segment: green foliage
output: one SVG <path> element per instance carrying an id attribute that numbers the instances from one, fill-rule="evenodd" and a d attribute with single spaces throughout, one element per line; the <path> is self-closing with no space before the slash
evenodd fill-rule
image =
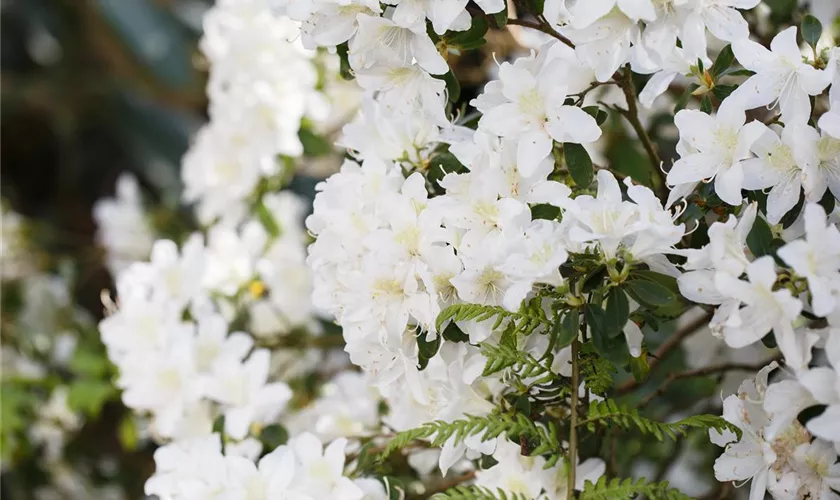
<path id="1" fill-rule="evenodd" d="M 80 411 L 90 416 L 97 416 L 106 402 L 117 395 L 115 387 L 108 381 L 85 379 L 81 379 L 75 381 L 70 384 L 68 392 L 67 401 L 68 407 L 76 411 Z"/>
<path id="2" fill-rule="evenodd" d="M 551 371 L 550 362 L 544 364 L 528 353 L 518 350 L 516 347 L 502 344 L 498 345 L 493 345 L 485 343 L 481 345 L 482 354 L 488 359 L 482 376 L 488 376 L 510 367 L 514 373 L 521 378 L 542 377 L 538 383 L 544 383 L 557 378 L 557 375 Z"/>
<path id="3" fill-rule="evenodd" d="M 491 15 L 496 25 L 499 29 L 503 29 L 506 26 L 508 17 L 508 10 L 506 3 L 503 10 L 497 13 Z"/>
<path id="4" fill-rule="evenodd" d="M 433 495 L 430 499 L 437 500 L 526 500 L 529 498 L 523 494 L 506 492 L 500 489 L 494 491 L 489 488 L 473 485 L 467 486 L 458 486 L 449 489 L 444 492 Z"/>
<path id="5" fill-rule="evenodd" d="M 805 15 L 801 23 L 801 32 L 803 40 L 812 48 L 816 48 L 818 42 L 822 34 L 822 24 L 817 18 L 811 15 Z"/>
<path id="6" fill-rule="evenodd" d="M 484 417 L 469 416 L 452 422 L 436 421 L 424 424 L 419 427 L 398 433 L 377 457 L 380 462 L 394 452 L 407 446 L 417 440 L 427 440 L 432 447 L 440 447 L 452 437 L 457 444 L 469 436 L 480 435 L 486 440 L 504 435 L 512 439 L 526 439 L 532 446 L 530 455 L 547 455 L 546 468 L 553 466 L 562 457 L 563 449 L 555 423 L 549 421 L 546 425 L 537 424 L 523 414 L 495 413 Z"/>
<path id="7" fill-rule="evenodd" d="M 709 72 L 714 79 L 716 79 L 723 75 L 726 70 L 731 66 L 735 59 L 731 46 L 728 44 L 720 51 L 711 68 L 709 68 Z"/>
<path id="8" fill-rule="evenodd" d="M 594 401 L 590 403 L 589 410 L 587 417 L 581 424 L 585 424 L 590 431 L 594 432 L 597 426 L 614 424 L 624 429 L 636 428 L 644 434 L 652 435 L 661 442 L 666 437 L 676 440 L 680 436 L 685 436 L 689 428 L 706 429 L 715 429 L 721 431 L 725 429 L 732 429 L 731 425 L 719 416 L 704 414 L 691 416 L 672 423 L 662 423 L 641 416 L 637 410 L 628 408 L 611 399 L 607 399 L 599 402 Z"/>
<path id="9" fill-rule="evenodd" d="M 594 174 L 593 164 L 587 151 L 582 145 L 574 143 L 563 143 L 563 149 L 565 161 L 570 174 L 575 183 L 582 188 L 587 188 L 591 184 Z"/>
<path id="10" fill-rule="evenodd" d="M 441 343 L 441 335 L 435 335 L 431 341 L 427 340 L 425 331 L 421 331 L 417 336 L 418 352 L 418 362 L 420 370 L 422 370 L 427 366 L 428 362 L 439 350 Z"/>
<path id="11" fill-rule="evenodd" d="M 456 304 L 446 307 L 438 316 L 436 322 L 436 328 L 439 332 L 445 322 L 451 320 L 455 322 L 474 320 L 480 322 L 496 317 L 496 321 L 492 327 L 493 331 L 503 326 L 504 333 L 512 338 L 517 334 L 529 335 L 540 327 L 551 328 L 551 322 L 541 307 L 525 304 L 518 312 L 511 312 L 500 306 L 492 306 L 473 304 Z"/>
<path id="12" fill-rule="evenodd" d="M 754 224 L 747 236 L 746 242 L 751 252 L 757 257 L 774 254 L 773 245 L 773 233 L 766 221 L 760 217 L 756 217 Z"/>
<path id="13" fill-rule="evenodd" d="M 613 387 L 613 374 L 617 371 L 614 365 L 609 361 L 598 354 L 592 343 L 585 343 L 581 345 L 579 356 L 579 368 L 581 377 L 585 382 L 587 388 L 595 394 L 604 395 Z"/>
<path id="14" fill-rule="evenodd" d="M 486 43 L 485 35 L 489 26 L 485 17 L 480 15 L 472 17 L 471 26 L 467 31 L 453 32 L 448 32 L 445 37 L 446 43 L 451 46 L 455 46 L 466 50 L 478 48 Z"/>
<path id="15" fill-rule="evenodd" d="M 551 333 L 552 339 L 546 354 L 551 353 L 556 348 L 561 349 L 569 345 L 576 338 L 580 331 L 580 313 L 576 308 L 559 315 L 552 326 Z"/>
<path id="16" fill-rule="evenodd" d="M 580 496 L 580 500 L 608 500 L 633 498 L 643 494 L 649 499 L 666 500 L 691 500 L 691 497 L 684 494 L 677 489 L 669 487 L 669 483 L 665 481 L 657 483 L 647 483 L 644 478 L 634 480 L 630 478 L 623 479 L 617 478 L 608 481 L 604 475 L 595 484 L 587 480 Z"/>
<path id="17" fill-rule="evenodd" d="M 273 238 L 279 237 L 281 233 L 281 229 L 274 217 L 261 200 L 256 207 L 256 214 L 259 221 L 268 234 Z"/>

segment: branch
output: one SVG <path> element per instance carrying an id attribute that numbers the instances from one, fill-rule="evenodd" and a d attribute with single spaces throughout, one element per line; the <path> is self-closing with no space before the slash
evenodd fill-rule
<path id="1" fill-rule="evenodd" d="M 661 198 L 667 197 L 667 187 L 664 174 L 661 170 L 662 161 L 657 152 L 655 146 L 647 133 L 638 116 L 637 95 L 632 81 L 631 72 L 629 65 L 624 68 L 623 74 L 615 74 L 616 81 L 624 93 L 627 102 L 628 110 L 617 108 L 622 115 L 626 117 L 641 141 L 648 156 L 653 166 L 654 182 L 654 187 Z"/>
<path id="2" fill-rule="evenodd" d="M 653 353 L 649 366 L 651 371 L 675 348 L 681 344 L 685 338 L 689 336 L 708 324 L 712 317 L 712 313 L 706 313 L 701 316 L 674 333 Z M 622 395 L 632 391 L 640 385 L 639 381 L 632 379 L 617 388 L 617 394 Z"/>
<path id="3" fill-rule="evenodd" d="M 569 435 L 569 446 L 568 463 L 569 469 L 567 490 L 569 499 L 574 498 L 574 494 L 576 482 L 577 448 L 578 405 L 579 377 L 579 363 L 578 359 L 579 349 L 579 340 L 575 337 L 571 345 L 572 380 L 571 397 L 571 415 Z"/>
<path id="4" fill-rule="evenodd" d="M 538 22 L 529 21 L 515 18 L 510 18 L 506 21 L 508 25 L 515 25 L 530 28 L 544 33 L 555 38 L 571 48 L 575 47 L 573 43 L 566 37 L 561 34 L 551 27 L 548 23 L 541 20 Z"/>
<path id="5" fill-rule="evenodd" d="M 779 354 L 770 359 L 757 363 L 752 364 L 746 363 L 736 363 L 732 362 L 719 364 L 697 369 L 682 371 L 684 372 L 673 372 L 665 379 L 657 390 L 648 395 L 638 404 L 637 408 L 642 408 L 655 398 L 663 394 L 672 383 L 680 379 L 705 376 L 732 371 L 738 371 L 757 372 L 773 361 L 778 361 L 782 359 L 781 354 Z"/>
<path id="6" fill-rule="evenodd" d="M 469 471 L 449 479 L 444 479 L 434 486 L 429 488 L 422 493 L 422 498 L 429 498 L 438 493 L 442 493 L 465 482 L 473 479 L 476 475 L 476 471 Z"/>

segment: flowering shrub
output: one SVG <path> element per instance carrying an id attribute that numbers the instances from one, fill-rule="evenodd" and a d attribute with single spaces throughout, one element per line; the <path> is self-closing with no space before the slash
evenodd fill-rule
<path id="1" fill-rule="evenodd" d="M 117 289 L 103 298 L 107 316 L 97 326 L 110 364 L 79 372 L 38 399 L 4 384 L 4 396 L 49 422 L 2 424 L 5 449 L 29 431 L 30 452 L 60 461 L 63 436 L 80 428 L 78 410 L 119 394 L 135 437 L 156 444 L 154 472 L 145 483 L 145 493 L 165 499 L 287 498 L 348 500 L 398 498 L 466 499 L 729 498 L 748 482 L 750 499 L 840 498 L 840 208 L 840 55 L 829 19 L 824 23 L 792 3 L 751 0 L 486 0 L 298 1 L 220 0 L 205 16 L 201 49 L 209 65 L 209 121 L 197 135 L 182 165 L 183 202 L 194 207 L 196 229 L 166 238 L 150 223 L 135 180 L 120 179 L 117 198 L 101 201 L 94 212 Z M 296 171 L 334 160 L 341 167 L 317 185 L 311 212 L 305 199 L 288 188 Z M 15 257 L 4 214 L 4 280 L 18 280 L 26 266 L 5 261 Z M 13 374 L 44 371 L 16 357 Z M 14 324 L 33 329 L 27 313 L 28 299 Z M 491 44 L 494 58 L 489 72 L 478 62 Z M 74 324 L 89 329 L 93 320 L 78 314 Z M 56 300 L 72 311 L 72 302 L 58 289 Z"/>

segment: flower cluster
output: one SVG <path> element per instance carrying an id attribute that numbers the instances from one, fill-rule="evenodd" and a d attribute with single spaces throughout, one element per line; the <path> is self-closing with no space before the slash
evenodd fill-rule
<path id="1" fill-rule="evenodd" d="M 242 450 L 235 450 L 228 446 L 223 455 L 221 442 L 218 435 L 182 441 L 161 447 L 155 452 L 156 472 L 146 483 L 147 494 L 155 495 L 163 500 L 188 500 L 200 498 L 329 498 L 339 500 L 386 499 L 385 490 L 378 481 L 367 479 L 352 480 L 344 475 L 346 439 L 336 439 L 326 447 L 313 434 L 303 433 L 260 458 L 257 463 Z"/>
<path id="2" fill-rule="evenodd" d="M 184 201 L 196 204 L 196 216 L 204 223 L 210 223 L 219 218 L 236 221 L 247 212 L 247 202 L 262 178 L 280 175 L 282 163 L 276 161 L 277 156 L 298 157 L 304 152 L 298 134 L 302 118 L 307 117 L 317 121 L 327 117 L 329 107 L 322 94 L 317 91 L 319 76 L 315 61 L 317 54 L 300 46 L 298 24 L 284 16 L 275 15 L 266 0 L 229 0 L 219 2 L 204 16 L 204 35 L 199 46 L 211 69 L 207 89 L 210 121 L 197 135 L 191 148 L 183 160 Z"/>

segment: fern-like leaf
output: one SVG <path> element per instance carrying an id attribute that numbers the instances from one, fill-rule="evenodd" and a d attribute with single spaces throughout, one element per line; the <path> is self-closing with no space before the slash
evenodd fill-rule
<path id="1" fill-rule="evenodd" d="M 473 485 L 468 486 L 458 486 L 432 496 L 432 500 L 528 500 L 528 497 L 522 494 L 509 492 L 499 489 L 493 490 L 489 488 Z"/>
<path id="2" fill-rule="evenodd" d="M 661 500 L 690 500 L 692 499 L 675 488 L 671 488 L 667 481 L 656 483 L 647 483 L 644 478 L 635 480 L 629 478 L 625 479 L 615 478 L 608 481 L 603 475 L 595 484 L 587 480 L 580 496 L 580 500 L 610 500 L 634 498 L 644 494 L 647 498 Z"/>
<path id="3" fill-rule="evenodd" d="M 506 332 L 528 335 L 539 327 L 550 328 L 551 322 L 541 307 L 533 307 L 527 302 L 518 312 L 512 312 L 499 306 L 493 306 L 473 304 L 452 304 L 441 311 L 436 320 L 437 331 L 441 331 L 443 323 L 450 320 L 458 322 L 472 320 L 480 322 L 496 317 L 496 322 L 493 327 L 494 330 L 505 324 Z"/>
<path id="4" fill-rule="evenodd" d="M 521 414 L 492 414 L 485 417 L 468 416 L 452 422 L 436 421 L 424 424 L 417 428 L 398 433 L 388 444 L 379 455 L 379 460 L 384 460 L 392 453 L 416 440 L 425 439 L 434 447 L 441 447 L 452 437 L 457 444 L 470 435 L 480 435 L 486 440 L 504 435 L 515 438 L 524 438 L 536 446 L 531 450 L 531 455 L 548 455 L 545 467 L 552 467 L 562 456 L 563 450 L 557 429 L 552 421 L 545 425 L 538 424 Z"/>
<path id="5" fill-rule="evenodd" d="M 704 414 L 692 416 L 670 423 L 657 422 L 642 416 L 634 409 L 629 409 L 624 405 L 620 405 L 614 400 L 608 399 L 600 402 L 594 401 L 590 403 L 588 415 L 579 425 L 586 425 L 590 431 L 594 431 L 597 424 L 606 425 L 615 424 L 625 429 L 636 428 L 644 434 L 651 434 L 662 442 L 667 437 L 675 440 L 680 436 L 685 436 L 689 428 L 725 430 L 733 427 L 720 416 Z"/>
<path id="6" fill-rule="evenodd" d="M 559 377 L 550 369 L 551 359 L 546 363 L 540 361 L 528 353 L 504 344 L 496 345 L 482 343 L 481 348 L 482 354 L 488 359 L 484 370 L 483 375 L 488 376 L 510 367 L 519 378 L 541 378 L 537 383 L 547 383 Z"/>

